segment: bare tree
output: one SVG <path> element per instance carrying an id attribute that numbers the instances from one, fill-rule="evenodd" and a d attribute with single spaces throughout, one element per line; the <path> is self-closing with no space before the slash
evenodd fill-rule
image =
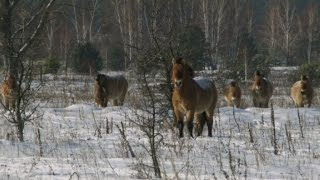
<path id="1" fill-rule="evenodd" d="M 2 39 L 4 43 L 2 47 L 4 54 L 6 63 L 10 72 L 17 78 L 16 107 L 12 110 L 10 110 L 10 114 L 8 121 L 12 123 L 16 126 L 18 139 L 22 142 L 24 140 L 23 133 L 24 127 L 26 122 L 31 121 L 35 118 L 37 107 L 37 105 L 33 106 L 31 98 L 32 94 L 38 90 L 38 87 L 31 87 L 33 78 L 32 73 L 34 70 L 32 61 L 26 61 L 29 51 L 38 40 L 38 39 L 50 12 L 55 0 L 40 1 L 37 5 L 37 11 L 30 12 L 30 13 L 26 18 L 25 14 L 22 15 L 21 13 L 26 2 L 18 0 L 1 0 L 1 12 L 3 12 L 3 19 L 1 23 L 1 31 L 4 35 Z"/>
<path id="2" fill-rule="evenodd" d="M 307 58 L 309 65 L 311 62 L 311 58 L 313 47 L 313 43 L 315 39 L 314 34 L 314 33 L 316 30 L 317 24 L 319 20 L 318 13 L 318 8 L 315 2 L 313 1 L 312 1 L 307 8 L 306 16 L 307 24 Z"/>
<path id="3" fill-rule="evenodd" d="M 278 42 L 277 39 L 278 30 L 277 17 L 277 11 L 278 13 L 277 7 L 273 4 L 275 3 L 270 3 L 268 7 L 267 6 L 265 22 L 261 35 L 262 37 L 262 41 L 265 45 L 269 51 L 270 54 L 276 47 Z"/>
<path id="4" fill-rule="evenodd" d="M 74 27 L 76 35 L 76 39 L 78 43 L 85 42 L 87 41 L 92 42 L 94 38 L 98 33 L 101 27 L 101 24 L 95 22 L 100 22 L 102 17 L 98 15 L 99 8 L 102 2 L 101 0 L 72 0 L 72 5 L 73 16 L 71 19 L 71 21 Z"/>
<path id="5" fill-rule="evenodd" d="M 129 121 L 139 127 L 139 128 L 148 139 L 148 146 L 143 145 L 143 147 L 152 160 L 152 166 L 144 165 L 147 168 L 153 169 L 154 175 L 157 178 L 161 178 L 161 173 L 158 153 L 163 140 L 162 134 L 160 133 L 161 127 L 163 123 L 163 118 L 165 118 L 166 114 L 164 109 L 158 107 L 163 107 L 163 105 L 160 98 L 156 96 L 156 92 L 154 92 L 153 88 L 150 84 L 149 80 L 146 78 L 151 74 L 147 75 L 144 71 L 140 74 L 138 79 L 140 83 L 138 83 L 139 89 L 139 93 L 143 94 L 143 96 L 140 96 L 140 102 L 143 102 L 136 108 L 138 109 L 134 110 L 136 119 Z"/>
<path id="6" fill-rule="evenodd" d="M 115 10 L 119 27 L 123 46 L 123 48 L 127 56 L 125 56 L 125 69 L 127 69 L 128 60 L 130 62 L 131 62 L 133 55 L 132 49 L 134 45 L 133 38 L 133 25 L 137 15 L 137 14 L 132 13 L 134 12 L 133 8 L 135 4 L 135 2 L 134 1 L 122 0 L 113 0 L 113 3 Z M 138 1 L 138 7 L 142 8 L 141 2 L 142 1 Z M 139 16 L 140 16 L 141 19 L 141 13 Z"/>
<path id="7" fill-rule="evenodd" d="M 207 42 L 209 42 L 210 32 L 210 16 L 209 5 L 210 1 L 208 0 L 202 0 L 201 3 L 202 9 L 203 21 L 205 36 Z"/>
<path id="8" fill-rule="evenodd" d="M 226 29 L 226 23 L 227 5 L 227 1 L 225 0 L 217 0 L 212 3 L 213 14 L 212 21 L 212 34 L 213 32 L 211 43 L 211 49 L 214 53 L 214 57 L 212 58 L 215 62 L 216 63 L 221 64 L 221 56 L 219 51 L 219 47 L 220 49 L 223 34 Z"/>
<path id="9" fill-rule="evenodd" d="M 278 3 L 278 7 L 277 12 L 278 16 L 277 16 L 280 33 L 282 38 L 282 42 L 279 47 L 282 48 L 285 55 L 287 65 L 289 63 L 292 57 L 292 51 L 294 44 L 295 46 L 297 36 L 298 34 L 296 31 L 295 27 L 296 23 L 296 7 L 293 0 L 279 0 Z"/>

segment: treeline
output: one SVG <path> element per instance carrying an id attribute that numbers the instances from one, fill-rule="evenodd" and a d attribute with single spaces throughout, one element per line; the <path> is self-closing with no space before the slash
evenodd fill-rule
<path id="1" fill-rule="evenodd" d="M 55 0 L 41 33 L 36 40 L 28 54 L 32 59 L 36 59 L 40 64 L 44 64 L 55 72 L 59 70 L 65 72 L 72 70 L 78 72 L 95 72 L 104 68 L 108 70 L 129 70 L 142 65 L 144 69 L 166 69 L 170 63 L 171 57 L 181 55 L 195 68 L 199 70 L 207 68 L 212 69 L 231 69 L 245 79 L 256 67 L 264 68 L 270 66 L 287 66 L 317 63 L 320 58 L 320 19 L 319 9 L 320 1 L 314 0 L 165 0 Z M 3 0 L 0 9 L 2 14 L 13 13 L 11 21 L 14 30 L 18 30 L 22 27 L 36 26 L 37 24 L 28 23 L 33 17 L 37 18 L 39 6 L 44 1 L 18 1 Z M 15 7 L 12 11 L 8 12 L 4 4 L 16 2 Z M 25 37 L 22 33 L 18 40 L 14 40 L 14 46 L 23 42 Z M 2 21 L 1 32 L 6 31 L 6 25 Z M 34 32 L 20 30 L 27 35 Z"/>

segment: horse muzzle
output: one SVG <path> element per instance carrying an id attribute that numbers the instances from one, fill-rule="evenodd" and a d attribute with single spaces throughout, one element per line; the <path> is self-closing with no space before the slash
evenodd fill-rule
<path id="1" fill-rule="evenodd" d="M 176 88 L 181 88 L 182 84 L 182 80 L 175 80 L 174 85 Z"/>

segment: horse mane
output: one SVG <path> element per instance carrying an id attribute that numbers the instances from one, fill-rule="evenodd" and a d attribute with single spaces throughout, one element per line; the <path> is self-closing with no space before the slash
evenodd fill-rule
<path id="1" fill-rule="evenodd" d="M 258 70 L 256 70 L 255 73 L 256 76 L 263 76 L 261 72 Z"/>
<path id="2" fill-rule="evenodd" d="M 236 81 L 231 81 L 230 84 L 230 86 L 235 87 L 236 87 L 237 83 Z"/>
<path id="3" fill-rule="evenodd" d="M 308 81 L 309 80 L 307 76 L 305 75 L 301 75 L 301 81 Z"/>
<path id="4" fill-rule="evenodd" d="M 195 75 L 194 71 L 189 64 L 185 62 L 184 58 L 180 57 L 174 57 L 172 60 L 173 65 L 175 64 L 179 64 L 184 66 L 186 69 L 186 70 L 192 79 L 193 78 L 195 77 Z"/>

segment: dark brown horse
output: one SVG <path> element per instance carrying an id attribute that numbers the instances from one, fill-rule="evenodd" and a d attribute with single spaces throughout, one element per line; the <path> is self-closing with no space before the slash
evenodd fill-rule
<path id="1" fill-rule="evenodd" d="M 172 76 L 172 80 L 174 85 L 174 89 L 172 99 L 173 106 L 175 115 L 177 120 L 177 124 L 179 129 L 179 136 L 183 138 L 184 118 L 186 115 L 187 124 L 190 136 L 193 137 L 193 121 L 195 117 L 196 119 L 197 135 L 200 136 L 206 121 L 208 128 L 208 136 L 212 137 L 213 116 L 217 101 L 217 90 L 213 82 L 209 80 L 204 78 L 200 79 L 193 79 L 193 72 L 191 68 L 180 57 L 179 59 L 174 59 L 173 65 Z"/>
<path id="2" fill-rule="evenodd" d="M 128 83 L 124 76 L 121 75 L 117 76 L 109 76 L 102 74 L 98 74 L 96 77 L 94 87 L 94 95 L 95 101 L 99 106 L 103 107 L 107 107 L 108 101 L 112 100 L 112 105 L 115 106 L 122 106 L 128 89 Z"/>
<path id="3" fill-rule="evenodd" d="M 265 78 L 260 72 L 261 71 L 256 71 L 255 73 L 254 80 L 253 84 L 251 88 L 253 99 L 253 103 L 254 107 L 256 107 L 267 108 L 268 106 L 269 101 L 273 93 L 273 87 L 270 81 Z"/>

